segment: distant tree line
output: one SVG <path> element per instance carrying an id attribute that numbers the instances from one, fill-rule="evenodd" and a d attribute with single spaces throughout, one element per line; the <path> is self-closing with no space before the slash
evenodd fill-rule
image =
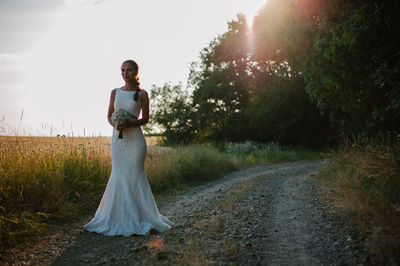
<path id="1" fill-rule="evenodd" d="M 175 85 L 167 83 L 160 87 L 153 86 L 151 94 L 152 102 L 152 120 L 161 128 L 168 143 L 217 142 L 250 140 L 264 142 L 276 141 L 283 144 L 310 146 L 320 146 L 335 142 L 341 136 L 369 136 L 384 135 L 390 138 L 396 138 L 400 132 L 400 48 L 400 25 L 399 20 L 400 9 L 396 1 L 340 0 L 269 0 L 258 12 L 250 32 L 245 16 L 238 14 L 237 19 L 228 23 L 228 30 L 213 40 L 200 52 L 200 61 L 192 64 L 189 76 L 189 90 L 181 84 Z"/>

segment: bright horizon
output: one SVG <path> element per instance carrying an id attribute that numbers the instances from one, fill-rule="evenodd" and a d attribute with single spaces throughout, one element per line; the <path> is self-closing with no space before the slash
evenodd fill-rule
<path id="1" fill-rule="evenodd" d="M 236 18 L 237 13 L 244 13 L 249 22 L 266 0 L 238 1 L 240 0 L 198 1 L 178 0 L 162 1 L 102 0 L 3 0 L 0 4 L 0 32 L 2 39 L 0 46 L 0 120 L 4 119 L 5 123 L 19 129 L 19 135 L 50 135 L 50 127 L 54 127 L 51 135 L 62 134 L 111 136 L 111 128 L 106 119 L 110 90 L 124 84 L 120 74 L 120 63 L 126 59 L 134 59 L 139 65 L 139 75 L 142 88 L 150 91 L 151 85 L 161 86 L 166 82 L 186 84 L 190 62 L 197 61 L 200 52 L 213 38 L 227 30 L 227 22 Z M 23 117 L 20 125 L 20 118 L 23 111 Z"/>

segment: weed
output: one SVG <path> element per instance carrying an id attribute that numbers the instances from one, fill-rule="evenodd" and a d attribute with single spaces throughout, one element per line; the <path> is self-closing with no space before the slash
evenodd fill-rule
<path id="1" fill-rule="evenodd" d="M 386 257 L 396 257 L 397 261 L 400 261 L 400 224 L 399 226 L 400 214 L 399 210 L 400 202 L 400 143 L 398 142 L 392 145 L 382 144 L 378 142 L 370 140 L 367 145 L 361 145 L 357 142 L 351 143 L 347 142 L 337 151 L 330 152 L 330 165 L 318 174 L 325 188 L 325 192 L 327 197 L 352 220 L 358 229 L 370 237 L 373 250 L 378 253 Z"/>

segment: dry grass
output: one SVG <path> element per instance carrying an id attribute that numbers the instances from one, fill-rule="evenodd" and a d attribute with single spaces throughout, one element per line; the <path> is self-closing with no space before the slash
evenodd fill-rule
<path id="1" fill-rule="evenodd" d="M 215 179 L 226 173 L 230 172 L 243 167 L 244 163 L 236 159 L 235 155 L 225 154 L 212 147 L 198 146 L 182 146 L 173 148 L 165 147 L 159 147 L 150 149 L 146 161 L 146 169 L 153 192 L 158 193 L 169 190 L 174 190 L 185 187 L 188 185 L 195 185 L 210 181 Z"/>
<path id="2" fill-rule="evenodd" d="M 98 137 L 13 137 L 0 136 L 0 249 L 23 243 L 27 236 L 34 235 L 42 232 L 49 223 L 74 221 L 78 219 L 85 213 L 94 211 L 97 206 L 109 177 L 111 169 L 111 162 L 109 148 L 111 138 Z M 223 154 L 212 148 L 202 147 L 180 147 L 174 148 L 149 146 L 145 166 L 148 179 L 153 191 L 158 195 L 192 183 L 204 182 L 217 178 L 225 173 L 236 169 L 240 166 L 238 161 L 231 155 Z M 147 144 L 155 143 L 156 137 L 147 138 Z"/>
<path id="3" fill-rule="evenodd" d="M 192 236 L 193 238 L 188 240 L 182 248 L 177 252 L 178 254 L 179 255 L 174 258 L 174 264 L 177 265 L 212 265 L 209 260 L 208 256 L 203 253 L 204 249 L 210 248 L 210 246 L 204 247 L 201 245 L 205 243 L 205 240 L 198 236 Z"/>
<path id="4" fill-rule="evenodd" d="M 31 137 L 0 137 L 0 242 L 2 247 L 17 244 L 26 236 L 41 232 L 48 220 L 72 220 L 78 217 L 80 211 L 93 207 L 98 197 L 99 192 L 103 189 L 111 167 L 108 149 L 105 138 L 53 138 Z"/>
<path id="5" fill-rule="evenodd" d="M 379 254 L 400 260 L 400 156 L 400 142 L 393 145 L 384 145 L 370 142 L 367 146 L 362 146 L 356 143 L 352 143 L 345 145 L 339 150 L 331 153 L 331 162 L 328 168 L 322 171 L 319 176 L 325 188 L 326 196 L 353 221 L 357 228 L 368 236 L 373 250 Z"/>

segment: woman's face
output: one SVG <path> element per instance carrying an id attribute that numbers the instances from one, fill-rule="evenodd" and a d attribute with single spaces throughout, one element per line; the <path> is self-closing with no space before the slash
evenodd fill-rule
<path id="1" fill-rule="evenodd" d="M 121 74 L 123 78 L 126 82 L 132 82 L 136 77 L 136 71 L 132 64 L 128 63 L 123 63 L 121 67 Z"/>

